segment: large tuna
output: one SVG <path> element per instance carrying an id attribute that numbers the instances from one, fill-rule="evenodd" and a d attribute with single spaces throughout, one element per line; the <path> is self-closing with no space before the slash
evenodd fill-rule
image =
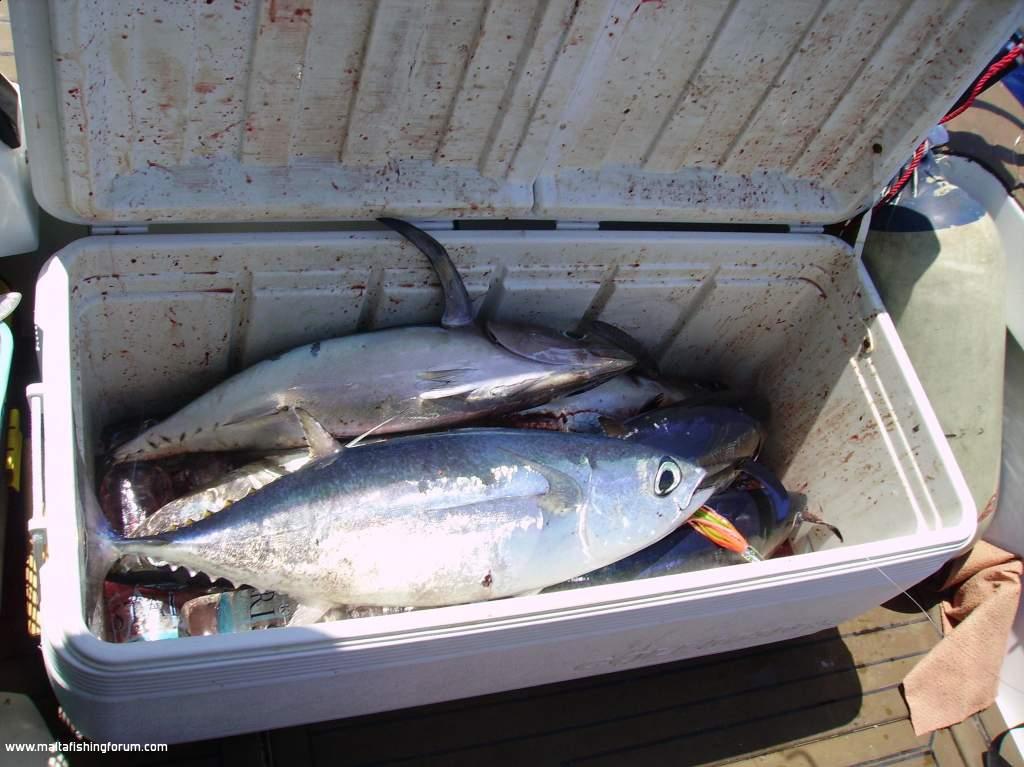
<path id="1" fill-rule="evenodd" d="M 298 407 L 308 412 L 337 437 L 352 437 L 373 429 L 382 434 L 451 427 L 482 417 L 523 410 L 569 392 L 586 389 L 630 368 L 636 359 L 599 336 L 580 338 L 546 328 L 495 322 L 476 324 L 467 292 L 445 249 L 429 235 L 403 222 L 384 219 L 426 253 L 441 280 L 446 302 L 441 325 L 392 328 L 311 343 L 261 362 L 228 379 L 114 451 L 115 460 L 143 460 L 189 452 L 232 450 L 268 450 L 303 446 L 303 435 L 289 411 Z"/>
<path id="2" fill-rule="evenodd" d="M 655 543 L 680 525 L 705 498 L 693 496 L 705 470 L 640 443 L 594 436 L 529 430 L 467 429 L 444 433 L 399 437 L 334 453 L 282 478 L 195 524 L 149 538 L 113 540 L 94 535 L 94 558 L 105 540 L 104 565 L 120 555 L 135 554 L 265 590 L 284 591 L 307 605 L 362 604 L 424 607 L 461 603 L 532 592 L 607 565 Z"/>

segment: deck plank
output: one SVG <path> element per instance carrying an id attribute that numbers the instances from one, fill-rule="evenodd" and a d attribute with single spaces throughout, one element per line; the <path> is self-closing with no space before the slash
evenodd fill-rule
<path id="1" fill-rule="evenodd" d="M 931 744 L 933 756 L 938 767 L 961 767 L 965 765 L 981 765 L 980 752 L 976 761 L 966 760 L 950 730 L 940 730 L 935 733 Z"/>
<path id="2" fill-rule="evenodd" d="M 951 727 L 947 731 L 963 760 L 966 764 L 982 764 L 982 754 L 987 750 L 988 742 L 984 735 L 980 724 L 976 717 L 971 717 L 964 721 Z"/>
<path id="3" fill-rule="evenodd" d="M 309 755 L 314 764 L 328 763 L 343 752 L 347 764 L 419 763 L 556 763 L 608 749 L 643 747 L 644 743 L 664 740 L 685 742 L 685 752 L 699 763 L 709 763 L 809 742 L 855 729 L 906 720 L 908 714 L 897 685 L 935 640 L 935 631 L 922 614 L 882 607 L 861 616 L 834 630 L 759 648 L 529 690 L 285 731 L 270 736 L 276 754 L 301 729 L 309 732 Z"/>

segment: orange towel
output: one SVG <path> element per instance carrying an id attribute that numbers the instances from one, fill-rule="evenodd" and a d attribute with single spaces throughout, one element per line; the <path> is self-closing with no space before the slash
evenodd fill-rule
<path id="1" fill-rule="evenodd" d="M 1007 642 L 1019 604 L 1024 563 L 1014 555 L 982 541 L 977 543 L 966 559 L 954 567 L 942 590 L 956 588 L 951 600 L 942 603 L 942 619 L 945 636 L 909 673 L 902 684 L 915 732 L 920 735 L 958 723 L 991 705 L 997 692 L 1000 672 Z"/>

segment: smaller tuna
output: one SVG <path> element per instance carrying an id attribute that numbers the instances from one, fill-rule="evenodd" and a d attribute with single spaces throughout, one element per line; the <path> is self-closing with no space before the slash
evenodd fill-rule
<path id="1" fill-rule="evenodd" d="M 741 469 L 748 479 L 747 486 L 727 489 L 713 496 L 706 505 L 728 520 L 746 538 L 748 543 L 766 557 L 770 556 L 789 538 L 800 519 L 782 483 L 764 466 L 749 461 Z M 741 555 L 720 547 L 685 523 L 661 541 L 623 560 L 549 588 L 546 592 L 609 584 L 681 573 L 741 563 L 745 561 Z"/>
<path id="2" fill-rule="evenodd" d="M 691 405 L 685 403 L 648 412 L 621 423 L 603 418 L 602 424 L 609 435 L 659 448 L 669 454 L 700 465 L 708 472 L 703 486 L 726 487 L 735 479 L 738 465 L 743 461 L 757 457 L 764 443 L 765 433 L 759 422 L 738 408 L 715 405 Z"/>

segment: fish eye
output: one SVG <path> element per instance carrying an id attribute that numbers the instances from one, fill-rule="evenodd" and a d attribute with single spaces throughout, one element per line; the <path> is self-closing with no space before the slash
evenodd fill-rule
<path id="1" fill-rule="evenodd" d="M 570 340 L 579 342 L 585 340 L 587 336 L 585 333 L 581 333 L 574 331 L 570 330 L 562 331 L 562 335 L 566 338 Z"/>
<path id="2" fill-rule="evenodd" d="M 654 493 L 661 498 L 668 495 L 677 488 L 681 481 L 682 477 L 682 471 L 675 461 L 667 457 L 662 457 L 654 482 Z"/>

